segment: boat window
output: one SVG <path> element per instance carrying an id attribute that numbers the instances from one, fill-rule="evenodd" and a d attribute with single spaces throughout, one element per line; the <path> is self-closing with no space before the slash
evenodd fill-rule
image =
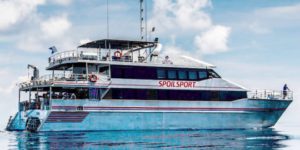
<path id="1" fill-rule="evenodd" d="M 220 77 L 217 73 L 212 70 L 208 70 L 209 78 L 220 78 Z"/>
<path id="2" fill-rule="evenodd" d="M 155 79 L 157 78 L 156 74 L 156 70 L 155 68 L 147 67 L 135 67 L 134 70 L 134 78 L 137 79 Z"/>
<path id="3" fill-rule="evenodd" d="M 111 66 L 111 74 L 112 78 L 122 78 L 123 76 L 123 71 L 122 67 L 118 66 Z"/>
<path id="4" fill-rule="evenodd" d="M 123 70 L 124 68 L 123 77 L 126 78 L 133 78 L 134 76 L 134 69 L 131 67 L 124 67 Z"/>
<path id="5" fill-rule="evenodd" d="M 211 95 L 210 100 L 215 101 L 219 101 L 220 100 L 219 97 L 219 91 L 211 91 Z"/>
<path id="6" fill-rule="evenodd" d="M 150 100 L 156 100 L 157 98 L 157 90 L 147 90 L 147 99 Z"/>
<path id="7" fill-rule="evenodd" d="M 178 73 L 178 79 L 186 80 L 187 78 L 187 72 L 182 70 L 179 70 Z"/>
<path id="8" fill-rule="evenodd" d="M 91 73 L 96 73 L 97 71 L 97 65 L 92 64 L 88 64 L 88 71 L 89 75 Z"/>
<path id="9" fill-rule="evenodd" d="M 108 66 L 103 66 L 105 67 L 99 67 L 99 73 L 108 75 L 109 73 L 108 74 L 109 68 Z"/>
<path id="10" fill-rule="evenodd" d="M 200 70 L 202 71 L 198 71 L 198 75 L 200 80 L 208 78 L 208 75 L 206 70 Z"/>
<path id="11" fill-rule="evenodd" d="M 74 67 L 73 69 L 73 73 L 76 74 L 86 74 L 86 68 L 84 67 Z"/>
<path id="12" fill-rule="evenodd" d="M 247 98 L 247 94 L 246 91 L 205 91 L 183 90 L 166 90 L 146 89 L 110 89 L 111 92 L 108 92 L 105 98 L 110 98 L 112 94 L 112 99 L 139 100 L 165 100 L 196 101 L 231 101 L 240 99 Z"/>
<path id="13" fill-rule="evenodd" d="M 157 78 L 160 79 L 165 79 L 166 77 L 166 75 L 165 70 L 161 69 L 157 69 Z"/>
<path id="14" fill-rule="evenodd" d="M 112 99 L 123 99 L 122 95 L 121 91 L 122 93 L 121 89 L 115 89 L 111 90 L 112 92 L 111 93 Z M 106 96 L 105 97 L 106 99 Z"/>
<path id="15" fill-rule="evenodd" d="M 220 78 L 220 76 L 215 72 L 212 69 L 190 70 L 182 68 L 178 68 L 178 70 L 177 70 L 173 68 L 168 69 L 168 68 L 145 67 L 137 66 L 126 66 L 112 65 L 111 68 L 111 77 L 114 78 L 136 79 L 155 79 L 162 80 L 160 79 L 179 80 L 204 80 L 209 78 Z M 100 68 L 100 72 L 104 72 L 110 68 L 107 67 L 102 67 L 104 68 Z M 83 72 L 86 70 L 80 70 L 76 69 L 79 70 L 76 72 Z"/>
<path id="16" fill-rule="evenodd" d="M 135 94 L 135 90 L 133 89 L 122 89 L 121 88 L 122 92 L 121 91 L 123 99 L 136 99 Z"/>
<path id="17" fill-rule="evenodd" d="M 168 70 L 168 79 L 176 79 L 177 75 L 176 77 L 176 71 L 174 70 Z"/>
<path id="18" fill-rule="evenodd" d="M 197 75 L 196 71 L 190 71 L 188 72 L 189 80 L 196 80 L 197 79 Z"/>
<path id="19" fill-rule="evenodd" d="M 158 100 L 168 100 L 168 91 L 166 90 L 158 90 L 157 93 Z"/>

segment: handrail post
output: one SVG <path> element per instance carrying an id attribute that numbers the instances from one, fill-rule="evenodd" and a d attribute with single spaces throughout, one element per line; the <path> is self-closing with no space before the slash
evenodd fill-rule
<path id="1" fill-rule="evenodd" d="M 255 98 L 257 98 L 257 89 L 255 92 Z"/>
<path id="2" fill-rule="evenodd" d="M 49 87 L 49 93 L 50 91 L 49 96 L 49 111 L 52 107 L 52 86 Z"/>

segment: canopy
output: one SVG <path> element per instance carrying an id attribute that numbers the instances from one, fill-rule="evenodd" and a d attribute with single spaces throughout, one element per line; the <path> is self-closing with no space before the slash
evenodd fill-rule
<path id="1" fill-rule="evenodd" d="M 139 48 L 143 48 L 154 47 L 157 42 L 139 41 L 122 40 L 110 39 L 101 39 L 103 40 L 98 40 L 94 41 L 78 46 L 78 48 L 94 48 L 117 49 L 126 49 Z"/>

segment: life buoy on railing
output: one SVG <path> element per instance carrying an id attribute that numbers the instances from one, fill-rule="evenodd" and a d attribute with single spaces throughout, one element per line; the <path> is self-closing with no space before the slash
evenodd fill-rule
<path id="1" fill-rule="evenodd" d="M 115 53 L 114 51 L 114 56 L 117 57 L 122 57 L 122 53 L 120 51 L 116 51 Z"/>
<path id="2" fill-rule="evenodd" d="M 90 75 L 89 76 L 89 81 L 94 82 L 96 82 L 98 79 L 96 75 L 92 74 Z"/>

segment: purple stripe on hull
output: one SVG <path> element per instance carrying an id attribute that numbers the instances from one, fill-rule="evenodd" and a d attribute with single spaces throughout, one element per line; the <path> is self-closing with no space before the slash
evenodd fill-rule
<path id="1" fill-rule="evenodd" d="M 82 122 L 89 113 L 87 112 L 51 112 L 46 121 L 46 123 L 65 122 Z"/>
<path id="2" fill-rule="evenodd" d="M 286 109 L 287 108 L 218 108 L 200 107 L 110 107 L 84 106 L 83 109 L 86 110 L 140 110 L 142 111 L 147 110 L 151 110 L 156 111 L 154 110 L 179 111 L 282 111 Z M 72 110 L 76 110 L 78 106 L 52 106 L 53 109 L 61 109 Z"/>

